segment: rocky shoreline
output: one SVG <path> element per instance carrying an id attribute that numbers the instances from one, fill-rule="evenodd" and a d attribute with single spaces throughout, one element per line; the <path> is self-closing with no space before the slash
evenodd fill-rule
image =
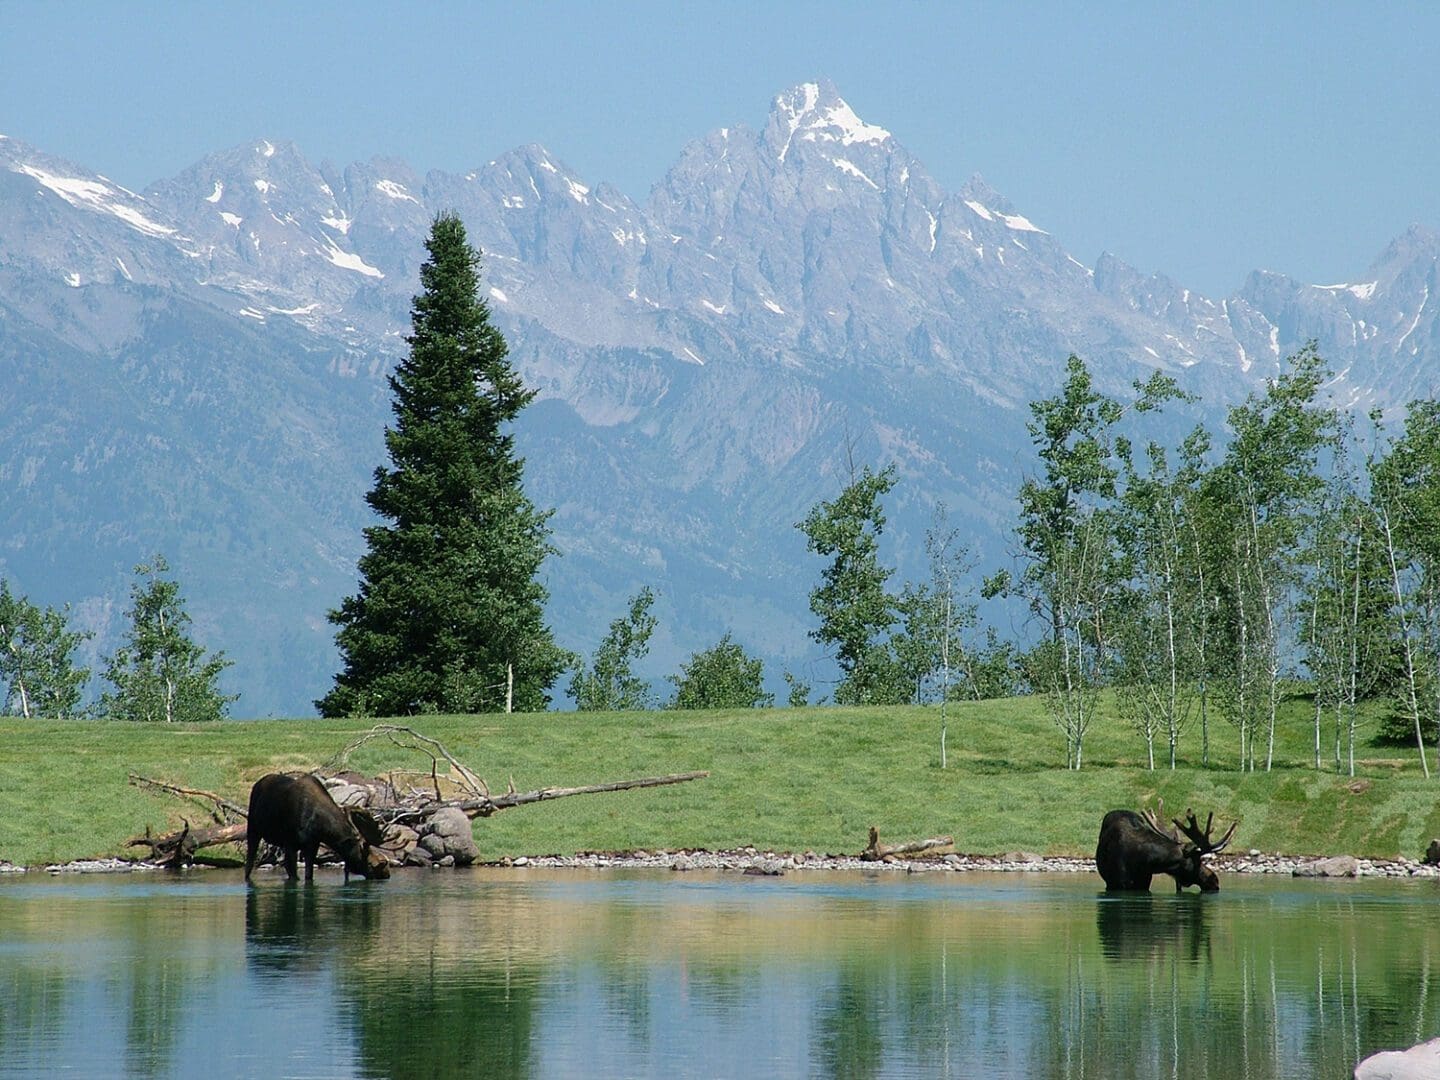
<path id="1" fill-rule="evenodd" d="M 1045 856 L 1019 851 L 993 855 L 955 853 L 921 858 L 892 857 L 882 860 L 866 860 L 854 855 L 791 854 L 745 848 L 718 852 L 685 850 L 677 851 L 584 852 L 569 856 L 526 856 L 474 863 L 478 866 L 557 869 L 644 868 L 676 871 L 715 870 L 758 876 L 773 876 L 809 871 L 857 871 L 873 873 L 1032 872 L 1067 873 L 1095 873 L 1093 858 Z M 1221 856 L 1213 861 L 1219 873 L 1272 874 L 1301 877 L 1357 878 L 1364 877 L 1411 878 L 1440 878 L 1440 867 L 1409 859 L 1363 859 L 1350 856 L 1296 856 L 1252 851 Z M 132 872 L 163 869 L 155 863 L 112 858 L 83 860 L 28 868 L 0 861 L 0 874 L 34 872 L 54 874 Z"/>

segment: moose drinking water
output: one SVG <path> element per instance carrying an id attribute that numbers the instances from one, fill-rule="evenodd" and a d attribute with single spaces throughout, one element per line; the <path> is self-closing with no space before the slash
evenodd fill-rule
<path id="1" fill-rule="evenodd" d="M 245 879 L 248 883 L 262 840 L 282 848 L 285 868 L 291 881 L 297 878 L 297 854 L 305 854 L 305 882 L 313 881 L 313 869 L 319 847 L 326 846 L 344 861 L 347 880 L 350 873 L 369 878 L 384 879 L 390 876 L 388 860 L 371 846 L 382 844 L 384 834 L 370 811 L 338 806 L 321 781 L 312 774 L 276 773 L 264 776 L 252 787 L 248 813 Z"/>
<path id="2" fill-rule="evenodd" d="M 1219 891 L 1219 879 L 1214 869 L 1203 862 L 1205 856 L 1222 851 L 1230 842 L 1239 821 L 1233 823 L 1217 843 L 1211 839 L 1214 814 L 1210 813 L 1202 831 L 1193 812 L 1187 809 L 1187 820 L 1171 819 L 1183 837 L 1160 823 L 1163 801 L 1159 811 L 1112 810 L 1103 818 L 1096 854 L 1097 868 L 1110 891 L 1149 889 L 1153 875 L 1163 873 L 1173 876 L 1178 891 L 1190 885 L 1198 885 L 1202 892 Z"/>

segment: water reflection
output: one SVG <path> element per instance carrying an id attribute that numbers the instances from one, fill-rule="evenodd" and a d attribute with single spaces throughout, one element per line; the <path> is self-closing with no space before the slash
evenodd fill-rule
<path id="1" fill-rule="evenodd" d="M 1214 898 L 1204 894 L 1183 892 L 1168 895 L 1144 893 L 1122 894 L 1101 894 L 1096 903 L 1096 925 L 1102 955 L 1108 959 L 1122 962 L 1151 961 L 1179 956 L 1195 963 L 1208 963 L 1210 957 L 1209 914 Z"/>
<path id="2" fill-rule="evenodd" d="M 1171 1078 L 1343 1076 L 1366 1053 L 1419 1041 L 1440 1031 L 1440 993 L 1431 993 L 1434 891 L 1414 883 L 1229 882 L 1222 896 L 1097 894 L 1096 881 L 1066 876 L 938 876 L 927 881 L 802 875 L 762 884 L 702 875 L 480 872 L 400 876 L 382 885 L 323 878 L 310 888 L 268 880 L 247 890 L 235 876 L 0 883 L 0 1075 L 227 1075 L 420 1076 L 716 1076 Z"/>

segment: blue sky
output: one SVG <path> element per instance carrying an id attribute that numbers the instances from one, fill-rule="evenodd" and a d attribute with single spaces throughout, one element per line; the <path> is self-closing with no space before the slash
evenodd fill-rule
<path id="1" fill-rule="evenodd" d="M 721 126 L 763 126 L 774 94 L 802 81 L 829 76 L 862 119 L 889 129 L 951 191 L 977 172 L 1087 265 L 1106 249 L 1145 271 L 1159 270 L 1210 296 L 1228 295 L 1257 267 L 1324 284 L 1358 280 L 1385 245 L 1413 222 L 1440 228 L 1440 3 L 1320 4 L 665 3 L 525 4 L 0 2 L 0 130 L 138 190 L 210 153 L 258 137 L 291 139 L 316 163 L 399 156 L 418 169 L 467 170 L 523 142 L 541 142 L 589 183 L 607 180 L 641 199 L 689 141 Z"/>

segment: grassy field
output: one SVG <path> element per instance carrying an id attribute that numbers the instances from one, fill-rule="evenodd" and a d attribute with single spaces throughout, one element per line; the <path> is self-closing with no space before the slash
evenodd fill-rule
<path id="1" fill-rule="evenodd" d="M 1103 812 L 1164 796 L 1166 807 L 1241 819 L 1235 846 L 1283 853 L 1418 857 L 1431 836 L 1440 836 L 1440 778 L 1423 780 L 1414 750 L 1364 744 L 1357 773 L 1367 784 L 1313 769 L 1308 710 L 1298 701 L 1277 738 L 1277 765 L 1269 774 L 1237 772 L 1238 740 L 1232 728 L 1212 724 L 1212 767 L 1199 768 L 1199 730 L 1187 732 L 1180 769 L 1147 771 L 1142 741 L 1116 720 L 1102 716 L 1086 739 L 1086 766 L 1077 773 L 1063 770 L 1063 742 L 1036 699 L 1011 699 L 950 706 L 948 769 L 939 768 L 939 713 L 934 707 L 436 717 L 409 720 L 486 779 L 493 791 L 577 785 L 699 769 L 711 770 L 710 779 L 652 790 L 585 796 L 505 811 L 475 825 L 483 858 L 598 850 L 744 847 L 828 853 L 859 852 L 872 823 L 889 842 L 949 833 L 964 852 L 1090 855 Z M 130 786 L 130 772 L 246 800 L 250 783 L 270 770 L 320 766 L 371 725 L 363 720 L 236 721 L 202 727 L 0 719 L 0 858 L 23 866 L 124 853 L 131 836 L 201 820 L 198 808 Z M 364 772 L 421 767 L 416 757 L 378 740 L 366 745 L 350 763 Z"/>

